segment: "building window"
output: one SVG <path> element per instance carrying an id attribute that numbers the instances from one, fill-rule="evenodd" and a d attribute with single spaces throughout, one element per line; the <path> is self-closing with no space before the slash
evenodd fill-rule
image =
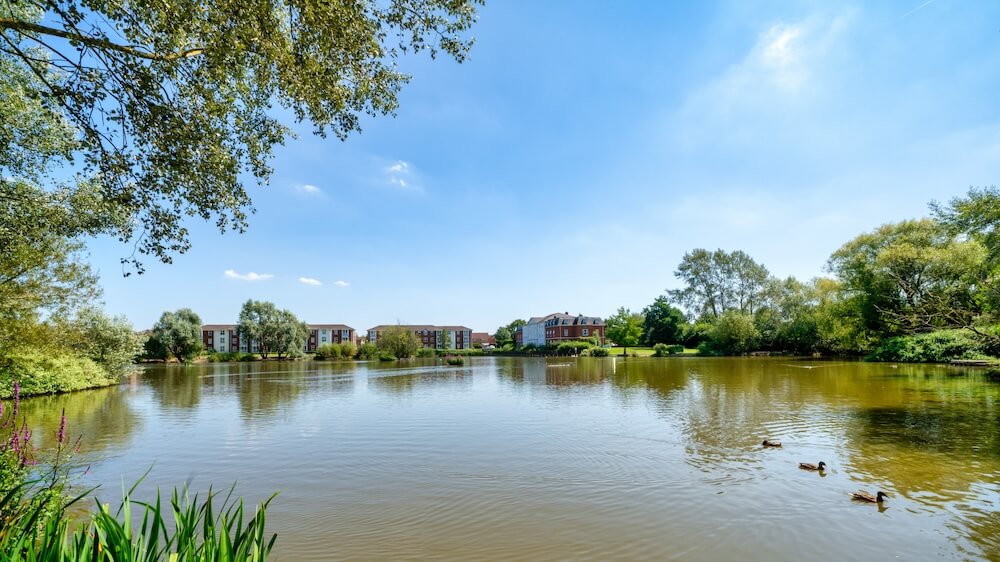
<path id="1" fill-rule="evenodd" d="M 323 342 L 327 342 L 327 337 L 328 336 L 324 335 L 321 337 L 321 341 Z"/>
<path id="2" fill-rule="evenodd" d="M 568 329 L 564 328 L 562 331 L 563 338 L 568 336 Z"/>
<path id="3" fill-rule="evenodd" d="M 584 328 L 582 331 L 582 336 L 586 337 L 587 336 L 589 335 L 589 332 L 587 328 Z"/>

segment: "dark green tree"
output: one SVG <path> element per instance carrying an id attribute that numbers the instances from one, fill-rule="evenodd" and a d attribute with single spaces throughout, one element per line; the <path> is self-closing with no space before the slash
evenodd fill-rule
<path id="1" fill-rule="evenodd" d="M 643 309 L 642 314 L 644 318 L 642 340 L 646 345 L 651 346 L 657 343 L 676 343 L 682 340 L 682 330 L 686 319 L 682 311 L 671 305 L 669 299 L 665 296 L 659 296 L 649 305 Z"/>
<path id="2" fill-rule="evenodd" d="M 200 317 L 190 309 L 185 308 L 172 312 L 168 311 L 163 313 L 157 323 L 153 325 L 152 335 L 167 352 L 172 357 L 183 363 L 189 362 L 203 350 Z"/>

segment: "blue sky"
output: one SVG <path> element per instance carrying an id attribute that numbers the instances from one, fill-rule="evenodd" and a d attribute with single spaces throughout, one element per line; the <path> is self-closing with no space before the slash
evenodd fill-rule
<path id="1" fill-rule="evenodd" d="M 148 262 L 145 275 L 122 278 L 118 262 L 128 250 L 111 240 L 92 241 L 90 259 L 102 275 L 107 311 L 128 316 L 139 329 L 151 326 L 163 311 L 190 306 L 207 322 L 233 322 L 246 298 L 270 300 L 309 322 L 342 322 L 362 330 L 383 322 L 461 324 L 487 332 L 511 320 L 558 311 L 606 316 L 622 305 L 637 311 L 677 283 L 673 273 L 684 253 L 696 248 L 744 250 L 777 275 L 806 279 L 822 274 L 827 256 L 851 238 L 884 223 L 927 215 L 927 203 L 963 194 L 970 186 L 1000 184 L 1000 3 L 925 0 L 867 3 L 802 2 L 632 3 L 493 1 L 481 10 L 474 49 L 466 63 L 422 57 L 404 62 L 413 79 L 402 93 L 397 116 L 365 120 L 364 131 L 344 142 L 310 136 L 309 125 L 277 152 L 270 186 L 250 189 L 256 208 L 247 233 L 221 235 L 209 224 L 190 222 L 194 248 L 167 265 Z"/>

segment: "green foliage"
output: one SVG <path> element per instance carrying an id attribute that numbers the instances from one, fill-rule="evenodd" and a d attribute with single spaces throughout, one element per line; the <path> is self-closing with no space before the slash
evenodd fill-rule
<path id="1" fill-rule="evenodd" d="M 357 355 L 358 351 L 358 347 L 354 343 L 349 341 L 345 341 L 340 344 L 340 356 L 344 359 L 352 359 Z"/>
<path id="2" fill-rule="evenodd" d="M 105 369 L 109 377 L 120 377 L 128 373 L 137 356 L 141 354 L 144 347 L 144 339 L 136 334 L 130 322 L 124 317 L 109 317 L 99 309 L 92 307 L 85 307 L 72 319 L 58 323 L 58 329 L 64 336 L 64 343 L 72 350 L 90 359 Z"/>
<path id="3" fill-rule="evenodd" d="M 709 333 L 709 339 L 699 346 L 699 352 L 708 355 L 739 355 L 744 354 L 756 348 L 759 343 L 760 334 L 751 315 L 746 313 L 734 310 L 730 310 L 717 319 Z"/>
<path id="4" fill-rule="evenodd" d="M 450 356 L 446 358 L 446 364 L 453 366 L 457 366 L 464 365 L 464 358 L 459 356 Z"/>
<path id="5" fill-rule="evenodd" d="M 103 2 L 0 3 L 0 30 L 7 42 L 0 55 L 0 152 L 0 178 L 50 179 L 59 165 L 70 160 L 81 178 L 100 180 L 99 190 L 114 219 L 100 230 L 135 243 L 138 253 L 122 260 L 141 268 L 137 254 L 150 254 L 165 262 L 190 247 L 184 217 L 200 217 L 214 222 L 220 230 L 244 231 L 251 202 L 241 179 L 252 176 L 261 185 L 269 179 L 271 151 L 293 132 L 275 118 L 274 105 L 282 107 L 298 121 L 310 121 L 316 133 L 344 138 L 360 129 L 363 115 L 392 114 L 402 87 L 409 79 L 397 66 L 410 60 L 410 53 L 427 49 L 463 60 L 472 42 L 463 36 L 475 20 L 478 0 L 442 0 L 264 3 L 236 0 L 201 4 L 185 2 L 116 4 Z"/>
<path id="6" fill-rule="evenodd" d="M 633 314 L 627 309 L 621 306 L 616 313 L 607 319 L 605 332 L 608 338 L 617 344 L 626 348 L 630 346 L 634 346 L 638 345 L 643 333 L 643 325 L 644 321 L 641 314 Z"/>
<path id="7" fill-rule="evenodd" d="M 589 350 L 592 357 L 605 357 L 609 356 L 609 349 L 602 347 L 594 347 Z"/>
<path id="8" fill-rule="evenodd" d="M 940 224 L 929 218 L 884 225 L 845 244 L 831 256 L 828 266 L 842 284 L 847 312 L 858 319 L 857 326 L 868 333 L 860 336 L 880 338 L 925 332 L 934 329 L 972 326 L 983 311 L 976 299 L 977 288 L 984 286 L 986 251 L 979 241 L 958 239 Z"/>
<path id="9" fill-rule="evenodd" d="M 272 303 L 264 301 L 255 301 L 251 299 L 245 302 L 239 315 L 238 328 L 240 336 L 248 342 L 256 342 L 261 359 L 266 358 L 268 353 L 275 353 L 280 360 L 283 356 L 301 357 L 309 332 L 308 326 L 297 319 L 293 313 L 288 310 L 280 310 Z"/>
<path id="10" fill-rule="evenodd" d="M 97 508 L 86 514 L 76 505 L 89 491 L 72 498 L 66 495 L 72 466 L 67 463 L 77 444 L 67 439 L 66 414 L 62 415 L 53 452 L 40 452 L 33 446 L 27 422 L 17 425 L 19 398 L 16 394 L 12 405 L 7 405 L 0 420 L 0 560 L 7 562 L 27 562 L 79 560 L 137 562 L 264 562 L 273 547 L 277 536 L 265 537 L 265 511 L 274 496 L 259 505 L 252 517 L 245 519 L 242 499 L 233 497 L 232 488 L 224 497 L 210 490 L 204 501 L 174 489 L 168 512 L 162 505 L 159 492 L 153 502 L 136 501 L 131 497 L 138 483 L 126 492 L 117 512 L 95 501 Z"/>
<path id="11" fill-rule="evenodd" d="M 480 356 L 485 354 L 482 349 L 470 348 L 464 349 L 455 349 L 447 350 L 437 349 L 432 351 L 438 356 L 447 356 L 451 355 L 466 356 Z"/>
<path id="12" fill-rule="evenodd" d="M 987 346 L 973 334 L 964 330 L 943 330 L 929 333 L 889 338 L 876 347 L 866 356 L 866 360 L 877 361 L 908 362 L 946 362 L 956 359 L 974 359 L 987 357 Z"/>
<path id="13" fill-rule="evenodd" d="M 556 344 L 554 351 L 559 355 L 579 355 L 585 351 L 589 351 L 593 346 L 591 342 L 587 341 L 564 341 Z"/>
<path id="14" fill-rule="evenodd" d="M 372 360 L 378 358 L 379 353 L 378 348 L 374 343 L 366 342 L 359 346 L 357 354 L 358 358 L 362 360 Z"/>
<path id="15" fill-rule="evenodd" d="M 667 297 L 659 296 L 648 306 L 644 308 L 642 314 L 644 318 L 642 340 L 646 345 L 652 345 L 658 343 L 672 343 L 681 341 L 683 328 L 686 319 L 682 311 L 671 305 Z"/>
<path id="16" fill-rule="evenodd" d="M 380 351 L 377 356 L 378 360 L 384 362 L 388 362 L 397 361 L 398 359 L 396 356 L 388 352 Z"/>
<path id="17" fill-rule="evenodd" d="M 25 349 L 13 351 L 0 358 L 0 396 L 12 396 L 13 381 L 20 381 L 22 395 L 43 394 L 65 392 L 115 384 L 120 381 L 120 376 L 110 376 L 108 371 L 90 359 L 56 348 L 46 350 L 38 349 Z"/>
<path id="18" fill-rule="evenodd" d="M 356 346 L 348 341 L 341 344 L 334 344 L 330 343 L 320 345 L 315 352 L 315 358 L 323 360 L 350 359 L 354 357 L 357 352 Z"/>
<path id="19" fill-rule="evenodd" d="M 661 343 L 653 346 L 653 357 L 664 357 L 683 353 L 685 349 L 683 345 L 676 344 L 670 345 Z"/>
<path id="20" fill-rule="evenodd" d="M 720 249 L 712 252 L 699 248 L 685 254 L 674 275 L 684 283 L 685 288 L 668 291 L 669 296 L 694 314 L 711 321 L 732 310 L 752 315 L 761 307 L 765 305 L 766 297 L 765 289 L 770 276 L 767 269 L 742 251 L 726 252 Z"/>
<path id="21" fill-rule="evenodd" d="M 432 357 L 436 356 L 436 351 L 432 348 L 426 347 L 422 347 L 417 350 L 416 356 L 423 358 Z"/>
<path id="22" fill-rule="evenodd" d="M 509 345 L 513 347 L 514 343 L 514 335 L 518 327 L 523 327 L 526 323 L 526 321 L 522 319 L 516 319 L 507 325 L 499 327 L 494 334 L 494 338 L 496 342 L 497 347 L 503 348 L 505 346 Z"/>
<path id="23" fill-rule="evenodd" d="M 161 346 L 171 356 L 184 363 L 189 362 L 199 354 L 203 349 L 200 317 L 191 309 L 185 308 L 172 312 L 164 312 L 158 321 L 153 327 L 151 338 L 157 341 L 157 346 Z"/>
<path id="24" fill-rule="evenodd" d="M 415 335 L 412 331 L 400 326 L 391 326 L 381 331 L 376 343 L 380 353 L 390 355 L 394 358 L 404 359 L 415 355 L 420 345 Z"/>

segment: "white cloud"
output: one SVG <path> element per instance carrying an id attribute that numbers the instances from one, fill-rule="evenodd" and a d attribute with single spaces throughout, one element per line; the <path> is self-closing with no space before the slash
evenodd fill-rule
<path id="1" fill-rule="evenodd" d="M 407 161 L 399 160 L 384 169 L 386 180 L 388 184 L 400 190 L 422 192 L 422 190 L 416 183 L 417 176 L 416 172 Z"/>
<path id="2" fill-rule="evenodd" d="M 301 184 L 296 187 L 296 190 L 300 193 L 307 195 L 318 195 L 322 194 L 322 190 L 317 186 L 310 184 Z"/>
<path id="3" fill-rule="evenodd" d="M 339 287 L 345 287 L 349 286 L 349 283 L 345 281 L 341 280 L 338 280 L 334 282 L 334 286 L 335 285 Z"/>
<path id="4" fill-rule="evenodd" d="M 702 86 L 691 91 L 670 126 L 681 146 L 716 146 L 721 143 L 753 146 L 774 136 L 789 135 L 797 138 L 805 131 L 815 130 L 814 123 L 827 113 L 821 110 L 824 103 L 837 98 L 844 83 L 838 73 L 843 73 L 847 36 L 855 16 L 850 11 L 835 17 L 813 17 L 794 23 L 775 23 L 760 31 L 753 47 L 740 59 Z"/>
<path id="5" fill-rule="evenodd" d="M 299 277 L 298 280 L 301 283 L 312 286 L 321 286 L 322 282 L 314 278 L 303 277 Z"/>
<path id="6" fill-rule="evenodd" d="M 253 272 L 249 272 L 245 274 L 241 274 L 231 269 L 224 271 L 225 277 L 244 281 L 262 281 L 271 279 L 275 276 L 272 274 L 261 274 Z"/>

